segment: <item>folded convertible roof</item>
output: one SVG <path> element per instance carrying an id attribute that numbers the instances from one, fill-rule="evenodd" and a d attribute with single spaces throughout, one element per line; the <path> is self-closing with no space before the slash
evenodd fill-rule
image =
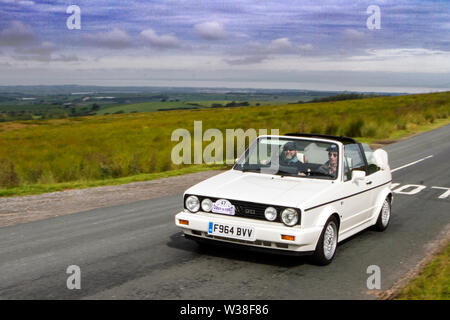
<path id="1" fill-rule="evenodd" d="M 319 134 L 301 133 L 288 133 L 283 135 L 288 136 L 302 137 L 315 138 L 320 138 L 324 139 L 335 140 L 340 142 L 344 144 L 357 144 L 358 142 L 352 138 L 340 136 L 324 135 Z"/>

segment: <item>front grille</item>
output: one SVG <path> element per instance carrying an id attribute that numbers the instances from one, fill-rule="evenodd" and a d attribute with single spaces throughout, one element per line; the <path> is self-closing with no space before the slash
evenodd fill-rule
<path id="1" fill-rule="evenodd" d="M 247 218 L 257 219 L 267 221 L 264 214 L 265 209 L 270 206 L 275 208 L 277 211 L 277 219 L 273 222 L 281 222 L 282 224 L 281 217 L 281 212 L 287 207 L 283 207 L 275 205 L 241 201 L 237 200 L 227 199 L 231 204 L 235 206 L 235 216 Z M 214 202 L 220 199 L 216 198 L 201 196 L 196 196 L 199 198 L 200 204 L 203 199 L 208 198 Z M 298 224 L 300 224 L 301 215 L 299 211 L 299 220 Z M 222 214 L 210 212 L 211 214 L 215 214 L 222 215 Z M 190 195 L 186 195 L 184 201 L 188 196 Z"/>
<path id="2" fill-rule="evenodd" d="M 269 205 L 248 202 L 233 200 L 229 201 L 235 206 L 236 214 L 237 215 L 242 217 L 251 218 L 261 219 L 266 220 L 264 214 L 264 212 L 268 206 Z M 274 206 L 277 211 L 279 212 L 280 207 Z"/>

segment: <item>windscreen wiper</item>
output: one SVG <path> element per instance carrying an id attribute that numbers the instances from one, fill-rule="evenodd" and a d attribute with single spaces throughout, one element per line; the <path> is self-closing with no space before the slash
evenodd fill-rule
<path id="1" fill-rule="evenodd" d="M 242 168 L 242 172 L 260 172 L 260 168 Z"/>
<path id="2" fill-rule="evenodd" d="M 309 174 L 307 175 L 312 176 L 323 176 L 328 177 L 335 178 L 335 176 L 331 174 L 318 171 L 312 171 L 307 173 Z"/>
<path id="3" fill-rule="evenodd" d="M 284 176 L 288 175 L 289 176 L 297 176 L 298 174 L 298 172 L 297 172 L 282 170 L 279 169 L 276 174 L 279 175 Z"/>

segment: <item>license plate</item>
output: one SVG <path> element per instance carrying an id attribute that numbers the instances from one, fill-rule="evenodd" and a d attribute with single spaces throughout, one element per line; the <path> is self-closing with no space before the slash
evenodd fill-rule
<path id="1" fill-rule="evenodd" d="M 209 222 L 208 234 L 244 240 L 253 241 L 255 240 L 255 231 L 253 227 L 245 227 L 233 225 L 224 224 L 220 223 Z"/>

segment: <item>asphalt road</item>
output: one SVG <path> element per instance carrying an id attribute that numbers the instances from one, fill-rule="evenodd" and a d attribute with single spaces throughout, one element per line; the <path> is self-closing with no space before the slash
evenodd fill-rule
<path id="1" fill-rule="evenodd" d="M 446 190 L 432 187 L 450 187 L 450 125 L 445 127 L 387 146 L 392 170 L 418 160 L 426 159 L 393 172 L 393 182 L 400 184 L 394 190 L 408 184 L 423 185 L 427 188 L 408 187 L 402 193 L 413 193 L 421 188 L 417 194 L 395 194 L 391 224 L 384 233 L 366 230 L 340 244 L 333 264 L 323 267 L 314 266 L 305 259 L 218 248 L 200 250 L 195 242 L 186 240 L 174 225 L 174 216 L 182 207 L 182 195 L 178 195 L 105 208 L 7 227 L 0 228 L 0 299 L 7 299 L 283 299 L 375 299 L 367 288 L 368 266 L 377 265 L 381 271 L 381 290 L 389 289 L 396 280 L 420 261 L 429 249 L 429 245 L 450 223 L 450 197 L 442 197 Z M 65 284 L 69 276 L 66 272 L 69 265 L 78 265 L 81 271 L 81 289 L 69 290 Z"/>

